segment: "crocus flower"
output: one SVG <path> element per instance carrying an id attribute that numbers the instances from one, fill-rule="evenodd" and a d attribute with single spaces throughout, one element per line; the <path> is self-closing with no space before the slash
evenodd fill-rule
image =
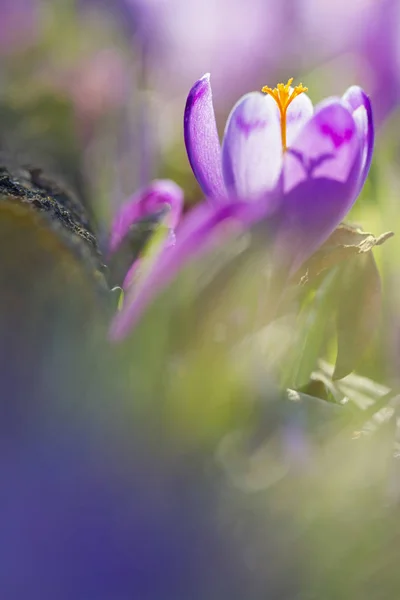
<path id="1" fill-rule="evenodd" d="M 221 148 L 213 110 L 210 78 L 207 74 L 195 84 L 189 93 L 184 116 L 185 141 L 190 164 L 206 198 L 206 202 L 189 213 L 177 230 L 177 240 L 174 248 L 162 254 L 145 280 L 127 299 L 125 306 L 114 322 L 112 335 L 118 338 L 126 333 L 158 290 L 168 283 L 193 255 L 206 250 L 230 230 L 224 224 L 232 220 L 244 228 L 263 218 L 269 220 L 273 228 L 272 243 L 274 258 L 282 263 L 289 274 L 295 271 L 330 235 L 350 209 L 362 188 L 371 163 L 374 139 L 372 112 L 369 99 L 361 88 L 353 86 L 340 98 L 329 98 L 314 108 L 303 86 L 291 87 L 292 79 L 274 89 L 265 86 L 263 93 L 253 92 L 246 95 L 235 105 L 228 120 Z"/>
<path id="2" fill-rule="evenodd" d="M 354 86 L 348 89 L 342 98 L 329 98 L 314 108 L 303 86 L 291 87 L 292 80 L 275 88 L 263 87 L 263 93 L 253 92 L 242 97 L 232 111 L 227 123 L 221 148 L 218 136 L 212 103 L 210 80 L 207 74 L 195 84 L 188 97 L 184 116 L 186 146 L 190 163 L 201 188 L 211 202 L 218 204 L 232 198 L 247 201 L 260 201 L 276 213 L 277 227 L 277 242 L 291 238 L 292 269 L 298 268 L 329 236 L 351 208 L 364 183 L 371 163 L 374 137 L 371 105 L 367 96 L 361 88 Z"/>

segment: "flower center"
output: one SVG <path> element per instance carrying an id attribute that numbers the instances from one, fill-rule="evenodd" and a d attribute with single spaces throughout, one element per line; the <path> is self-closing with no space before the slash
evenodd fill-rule
<path id="1" fill-rule="evenodd" d="M 261 91 L 273 97 L 277 104 L 280 112 L 281 122 L 281 134 L 283 151 L 286 151 L 287 147 L 287 125 L 286 120 L 287 114 L 287 110 L 292 101 L 303 92 L 307 92 L 308 88 L 303 86 L 301 83 L 293 88 L 291 86 L 294 78 L 290 78 L 286 84 L 280 83 L 274 89 L 264 86 Z"/>

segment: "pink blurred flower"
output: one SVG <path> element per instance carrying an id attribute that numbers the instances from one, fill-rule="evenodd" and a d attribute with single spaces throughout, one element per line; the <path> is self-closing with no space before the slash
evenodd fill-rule
<path id="1" fill-rule="evenodd" d="M 78 115 L 84 118 L 95 119 L 110 110 L 121 105 L 124 101 L 128 88 L 128 79 L 129 75 L 128 66 L 122 55 L 112 48 L 105 48 L 81 62 L 67 73 L 60 76 L 58 84 L 65 89 L 72 99 L 76 108 Z"/>

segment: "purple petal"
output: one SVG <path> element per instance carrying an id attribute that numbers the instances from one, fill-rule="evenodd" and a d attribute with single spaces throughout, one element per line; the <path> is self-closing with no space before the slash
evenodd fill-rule
<path id="1" fill-rule="evenodd" d="M 164 223 L 172 230 L 177 226 L 180 218 L 183 206 L 183 192 L 181 188 L 171 180 L 156 180 L 133 196 L 125 203 L 122 206 L 117 213 L 112 224 L 109 248 L 111 253 L 115 252 L 122 240 L 129 231 L 130 227 L 137 221 L 168 207 L 168 214 L 166 215 Z"/>
<path id="2" fill-rule="evenodd" d="M 311 99 L 304 92 L 292 101 L 287 110 L 286 120 L 287 124 L 287 146 L 291 146 L 292 143 L 296 138 L 302 128 L 305 124 L 313 115 L 314 109 Z"/>
<path id="3" fill-rule="evenodd" d="M 210 75 L 206 73 L 192 88 L 187 99 L 184 116 L 184 136 L 186 148 L 190 164 L 197 180 L 205 195 L 214 198 L 223 198 L 226 194 L 225 187 L 223 182 L 221 160 L 221 149 L 216 124 L 212 100 L 212 92 L 210 82 Z"/>
<path id="4" fill-rule="evenodd" d="M 234 107 L 228 120 L 223 143 L 222 156 L 224 180 L 228 191 L 239 198 L 248 200 L 258 196 L 265 192 L 274 188 L 279 178 L 282 165 L 282 146 L 279 110 L 275 101 L 272 97 L 257 92 L 253 92 L 243 97 Z"/>
<path id="5" fill-rule="evenodd" d="M 372 159 L 374 144 L 374 126 L 371 103 L 369 98 L 365 92 L 359 86 L 351 86 L 342 97 L 350 106 L 362 141 L 363 147 L 362 167 L 360 176 L 359 191 L 361 191 L 367 177 L 370 167 Z"/>
<path id="6" fill-rule="evenodd" d="M 111 339 L 117 341 L 126 336 L 158 293 L 177 276 L 178 272 L 193 258 L 211 249 L 213 245 L 219 243 L 233 231 L 237 231 L 237 227 L 246 227 L 262 217 L 265 212 L 264 204 L 259 203 L 249 204 L 235 201 L 218 207 L 214 207 L 204 202 L 193 209 L 187 214 L 177 232 L 176 244 L 164 250 L 145 279 L 129 290 L 126 296 L 124 306 L 121 312 L 115 316 L 111 328 L 110 335 Z"/>
<path id="7" fill-rule="evenodd" d="M 362 147 L 355 121 L 347 108 L 341 100 L 332 100 L 322 104 L 318 107 L 314 116 L 305 126 L 285 156 L 283 169 L 285 194 L 276 218 L 276 255 L 294 271 L 328 238 L 350 209 L 357 196 L 361 167 Z"/>
<path id="8" fill-rule="evenodd" d="M 360 142 L 355 121 L 346 104 L 341 99 L 332 99 L 322 103 L 317 107 L 314 115 L 304 126 L 285 155 L 283 175 L 284 183 L 284 191 L 288 192 L 302 181 L 323 177 L 343 182 L 347 180 L 353 165 L 355 149 L 359 150 Z"/>

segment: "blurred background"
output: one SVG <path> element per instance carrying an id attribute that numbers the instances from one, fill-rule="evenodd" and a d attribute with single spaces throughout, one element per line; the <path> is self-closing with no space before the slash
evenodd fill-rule
<path id="1" fill-rule="evenodd" d="M 32 162 L 65 181 L 85 207 L 84 226 L 96 236 L 94 280 L 87 275 L 87 251 L 70 252 L 58 230 L 2 206 L 0 213 L 2 258 L 0 315 L 2 396 L 0 516 L 0 593 L 5 598 L 151 600 L 396 598 L 398 586 L 400 473 L 397 425 L 400 347 L 400 197 L 400 0 L 0 0 L 0 151 L 18 165 Z M 230 110 L 242 94 L 292 78 L 306 85 L 313 102 L 342 93 L 352 84 L 361 85 L 372 99 L 377 136 L 371 174 L 348 219 L 374 235 L 393 230 L 396 236 L 373 252 L 382 282 L 368 279 L 362 294 L 372 302 L 367 290 L 381 288 L 379 310 L 368 314 L 375 334 L 350 363 L 358 372 L 334 382 L 333 369 L 338 343 L 330 322 L 336 304 L 362 292 L 347 285 L 331 300 L 329 277 L 312 290 L 301 313 L 285 315 L 268 330 L 241 331 L 240 344 L 224 315 L 262 290 L 255 274 L 261 259 L 258 246 L 250 268 L 245 259 L 224 294 L 221 283 L 202 282 L 193 300 L 190 275 L 167 291 L 123 344 L 109 344 L 107 330 L 117 302 L 105 288 L 99 256 L 104 255 L 112 216 L 124 200 L 155 178 L 171 178 L 184 188 L 186 209 L 203 199 L 187 160 L 183 139 L 183 115 L 187 94 L 196 80 L 210 71 L 214 104 L 221 136 Z M 201 263 L 195 273 L 199 283 L 208 266 Z"/>
<path id="2" fill-rule="evenodd" d="M 28 124 L 32 137 L 47 130 L 63 134 L 71 145 L 70 153 L 81 152 L 85 168 L 85 181 L 96 200 L 97 210 L 110 213 L 110 202 L 118 203 L 140 185 L 157 176 L 171 176 L 184 186 L 188 201 L 198 200 L 199 194 L 189 170 L 182 142 L 182 116 L 187 94 L 194 82 L 207 72 L 211 73 L 215 107 L 221 131 L 232 106 L 243 93 L 293 78 L 305 81 L 314 102 L 331 95 L 341 95 L 350 84 L 358 83 L 373 97 L 375 117 L 381 129 L 395 113 L 399 97 L 399 41 L 400 10 L 397 0 L 365 0 L 326 2 L 315 0 L 252 0 L 248 4 L 237 0 L 114 0 L 46 1 L 36 0 L 2 1 L 1 8 L 1 64 L 3 105 L 35 115 Z M 52 105 L 42 120 L 38 106 Z M 16 132 L 8 114 L 4 116 Z"/>

